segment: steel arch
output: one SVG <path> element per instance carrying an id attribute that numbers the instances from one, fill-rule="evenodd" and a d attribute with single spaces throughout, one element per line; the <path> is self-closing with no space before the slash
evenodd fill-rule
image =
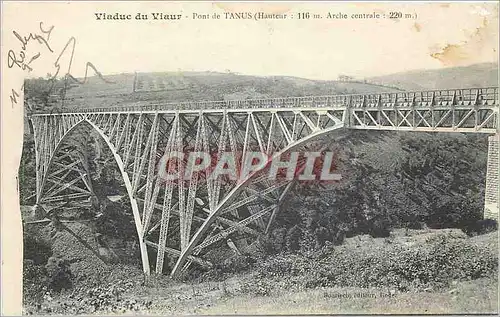
<path id="1" fill-rule="evenodd" d="M 131 182 L 129 177 L 124 168 L 124 163 L 107 136 L 94 123 L 90 121 L 86 118 L 84 121 L 90 124 L 98 133 L 105 142 L 111 151 L 119 168 L 121 174 L 123 178 L 127 191 L 131 205 L 135 224 L 138 237 L 141 254 L 141 258 L 143 267 L 143 272 L 148 275 L 150 274 L 149 260 L 146 245 L 143 238 L 143 232 L 141 224 L 141 219 L 138 206 L 137 201 L 133 196 L 133 191 Z"/>
<path id="2" fill-rule="evenodd" d="M 142 230 L 140 214 L 136 199 L 133 196 L 132 185 L 129 177 L 126 171 L 125 171 L 123 162 L 120 156 L 116 151 L 114 146 L 110 141 L 107 135 L 102 130 L 86 117 L 73 124 L 67 131 L 66 131 L 55 147 L 47 163 L 42 181 L 42 186 L 39 191 L 40 197 L 37 197 L 37 205 L 42 199 L 42 195 L 48 174 L 55 158 L 61 146 L 73 133 L 76 130 L 83 124 L 87 124 L 98 133 L 100 137 L 104 140 L 111 152 L 119 169 L 125 185 L 132 209 L 135 224 L 138 237 L 141 254 L 141 258 L 143 267 L 143 272 L 148 275 L 150 274 L 149 260 L 148 258 L 146 245 L 143 239 L 143 234 Z"/>

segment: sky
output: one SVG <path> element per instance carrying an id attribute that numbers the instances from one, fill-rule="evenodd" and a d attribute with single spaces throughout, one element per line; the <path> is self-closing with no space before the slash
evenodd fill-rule
<path id="1" fill-rule="evenodd" d="M 335 79 L 340 73 L 362 78 L 419 69 L 433 69 L 487 62 L 498 62 L 498 3 L 492 3 L 335 3 L 215 3 L 209 2 L 187 3 L 132 2 L 32 3 L 3 3 L 2 44 L 19 58 L 23 44 L 12 33 L 27 36 L 31 33 L 40 34 L 39 22 L 43 22 L 45 30 L 53 26 L 48 42 L 53 52 L 33 41 L 26 45 L 25 56 L 29 59 L 40 52 L 40 56 L 30 64 L 32 71 L 21 71 L 26 77 L 37 77 L 56 72 L 54 63 L 71 36 L 76 40 L 71 74 L 76 77 L 84 77 L 87 62 L 91 62 L 103 74 L 164 71 L 216 71 L 265 76 L 282 75 L 318 79 Z M 224 20 L 224 13 L 261 12 L 294 15 L 294 19 L 274 20 Z M 328 12 L 348 14 L 375 13 L 388 15 L 392 12 L 411 14 L 413 18 L 393 19 L 326 19 Z M 96 20 L 95 13 L 146 14 L 150 20 L 110 21 Z M 181 20 L 152 20 L 152 12 L 183 15 Z M 197 20 L 192 18 L 193 14 L 220 14 L 222 19 Z M 321 19 L 298 20 L 298 12 L 322 15 Z M 60 65 L 69 65 L 69 55 L 66 51 L 59 60 Z M 4 49 L 2 59 L 7 60 L 8 50 Z"/>

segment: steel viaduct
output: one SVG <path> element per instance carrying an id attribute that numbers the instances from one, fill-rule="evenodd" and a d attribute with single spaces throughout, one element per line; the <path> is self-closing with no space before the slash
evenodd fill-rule
<path id="1" fill-rule="evenodd" d="M 141 251 L 143 269 L 146 274 L 151 274 L 147 247 L 157 252 L 155 273 L 167 273 L 175 278 L 192 265 L 211 266 L 205 254 L 214 244 L 231 236 L 257 237 L 268 231 L 294 181 L 287 180 L 270 182 L 263 171 L 256 171 L 240 182 L 221 182 L 194 176 L 187 181 L 161 181 L 156 170 L 159 159 L 167 152 L 189 149 L 220 154 L 225 151 L 241 154 L 251 150 L 266 153 L 273 159 L 280 159 L 281 155 L 295 149 L 300 149 L 319 136 L 338 133 L 347 129 L 477 133 L 490 134 L 485 204 L 485 218 L 498 218 L 499 87 L 477 88 L 408 92 L 282 98 L 211 102 L 152 103 L 141 105 L 72 110 L 56 113 L 33 112 L 29 118 L 34 130 L 36 159 L 36 206 L 50 213 L 77 208 L 88 208 L 94 195 L 90 176 L 88 160 L 80 149 L 84 145 L 78 137 L 93 130 L 99 134 L 112 152 L 124 181 L 132 209 Z M 164 261 L 167 255 L 174 261 L 168 272 L 164 272 Z M 177 171 L 182 174 L 180 162 Z"/>

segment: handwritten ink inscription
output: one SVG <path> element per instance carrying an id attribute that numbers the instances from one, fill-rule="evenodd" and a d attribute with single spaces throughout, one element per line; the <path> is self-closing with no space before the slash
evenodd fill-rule
<path id="1" fill-rule="evenodd" d="M 46 47 L 46 49 L 52 53 L 53 51 L 48 43 L 49 38 L 52 31 L 54 27 L 52 26 L 48 29 L 44 29 L 42 21 L 39 25 L 40 30 L 43 35 L 30 33 L 28 36 L 21 36 L 17 31 L 13 31 L 14 36 L 18 39 L 21 45 L 20 50 L 17 54 L 13 49 L 9 50 L 8 55 L 8 67 L 11 68 L 15 65 L 23 70 L 28 70 L 29 73 L 33 70 L 30 64 L 35 60 L 41 56 L 41 51 L 29 57 L 27 55 L 27 46 L 30 42 L 34 40 Z"/>
<path id="2" fill-rule="evenodd" d="M 7 66 L 10 68 L 16 68 L 29 73 L 33 71 L 33 62 L 42 56 L 42 53 L 49 53 L 53 55 L 54 51 L 49 43 L 54 26 L 44 27 L 43 22 L 39 22 L 39 31 L 26 35 L 22 35 L 14 29 L 13 34 L 17 39 L 19 44 L 18 48 L 9 50 L 7 56 Z M 90 67 L 100 79 L 107 83 L 113 83 L 112 81 L 106 80 L 103 76 L 91 62 L 86 62 L 85 77 L 81 81 L 75 78 L 71 73 L 71 69 L 76 47 L 76 37 L 70 37 L 57 57 L 53 64 L 55 70 L 49 77 L 50 84 L 47 93 L 49 93 L 54 89 L 57 78 L 64 78 L 65 83 L 64 87 L 67 87 L 66 83 L 68 79 L 80 84 L 84 84 L 87 80 L 88 70 Z M 18 103 L 19 96 L 19 92 L 23 90 L 24 84 L 19 90 L 11 89 L 10 99 L 12 107 Z M 33 47 L 32 43 L 37 43 L 41 46 L 37 53 L 31 53 L 29 49 Z M 70 56 L 66 65 L 61 65 L 61 60 L 64 55 Z M 64 89 L 62 100 L 64 101 L 65 90 Z"/>

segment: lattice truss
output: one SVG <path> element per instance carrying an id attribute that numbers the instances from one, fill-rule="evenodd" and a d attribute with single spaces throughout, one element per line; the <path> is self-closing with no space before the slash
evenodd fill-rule
<path id="1" fill-rule="evenodd" d="M 97 113 L 85 115 L 32 116 L 36 136 L 37 162 L 37 202 L 47 210 L 58 210 L 63 213 L 75 203 L 79 206 L 90 205 L 93 194 L 91 182 L 88 177 L 88 159 L 80 154 L 85 142 L 76 142 L 87 135 L 85 129 L 93 128 L 102 136 L 115 156 L 129 194 L 139 236 L 142 243 L 157 251 L 155 271 L 162 274 L 166 269 L 174 276 L 184 271 L 194 263 L 203 266 L 210 266 L 210 251 L 231 239 L 241 253 L 258 237 L 268 231 L 278 211 L 284 196 L 293 184 L 291 180 L 283 178 L 272 180 L 268 177 L 268 167 L 241 180 L 224 179 L 214 180 L 208 177 L 211 169 L 193 174 L 185 180 L 164 180 L 159 177 L 158 164 L 165 153 L 200 151 L 210 153 L 217 159 L 225 152 L 231 152 L 236 159 L 236 170 L 241 172 L 244 156 L 249 151 L 265 153 L 272 159 L 292 149 L 296 150 L 308 145 L 305 141 L 330 131 L 342 128 L 345 110 L 315 111 L 278 111 L 231 112 L 227 111 L 179 113 L 174 112 L 158 113 Z M 173 167 L 179 178 L 186 174 L 187 159 L 186 155 L 183 160 L 170 160 L 168 169 Z M 147 253 L 142 255 L 145 272 L 149 269 Z"/>
<path id="2" fill-rule="evenodd" d="M 381 129 L 385 130 L 418 131 L 465 132 L 485 132 L 496 133 L 498 122 L 498 92 L 496 88 L 470 90 L 472 89 L 401 93 L 395 94 L 384 94 L 360 96 L 354 96 L 350 101 L 352 108 L 348 126 L 355 129 Z"/>

